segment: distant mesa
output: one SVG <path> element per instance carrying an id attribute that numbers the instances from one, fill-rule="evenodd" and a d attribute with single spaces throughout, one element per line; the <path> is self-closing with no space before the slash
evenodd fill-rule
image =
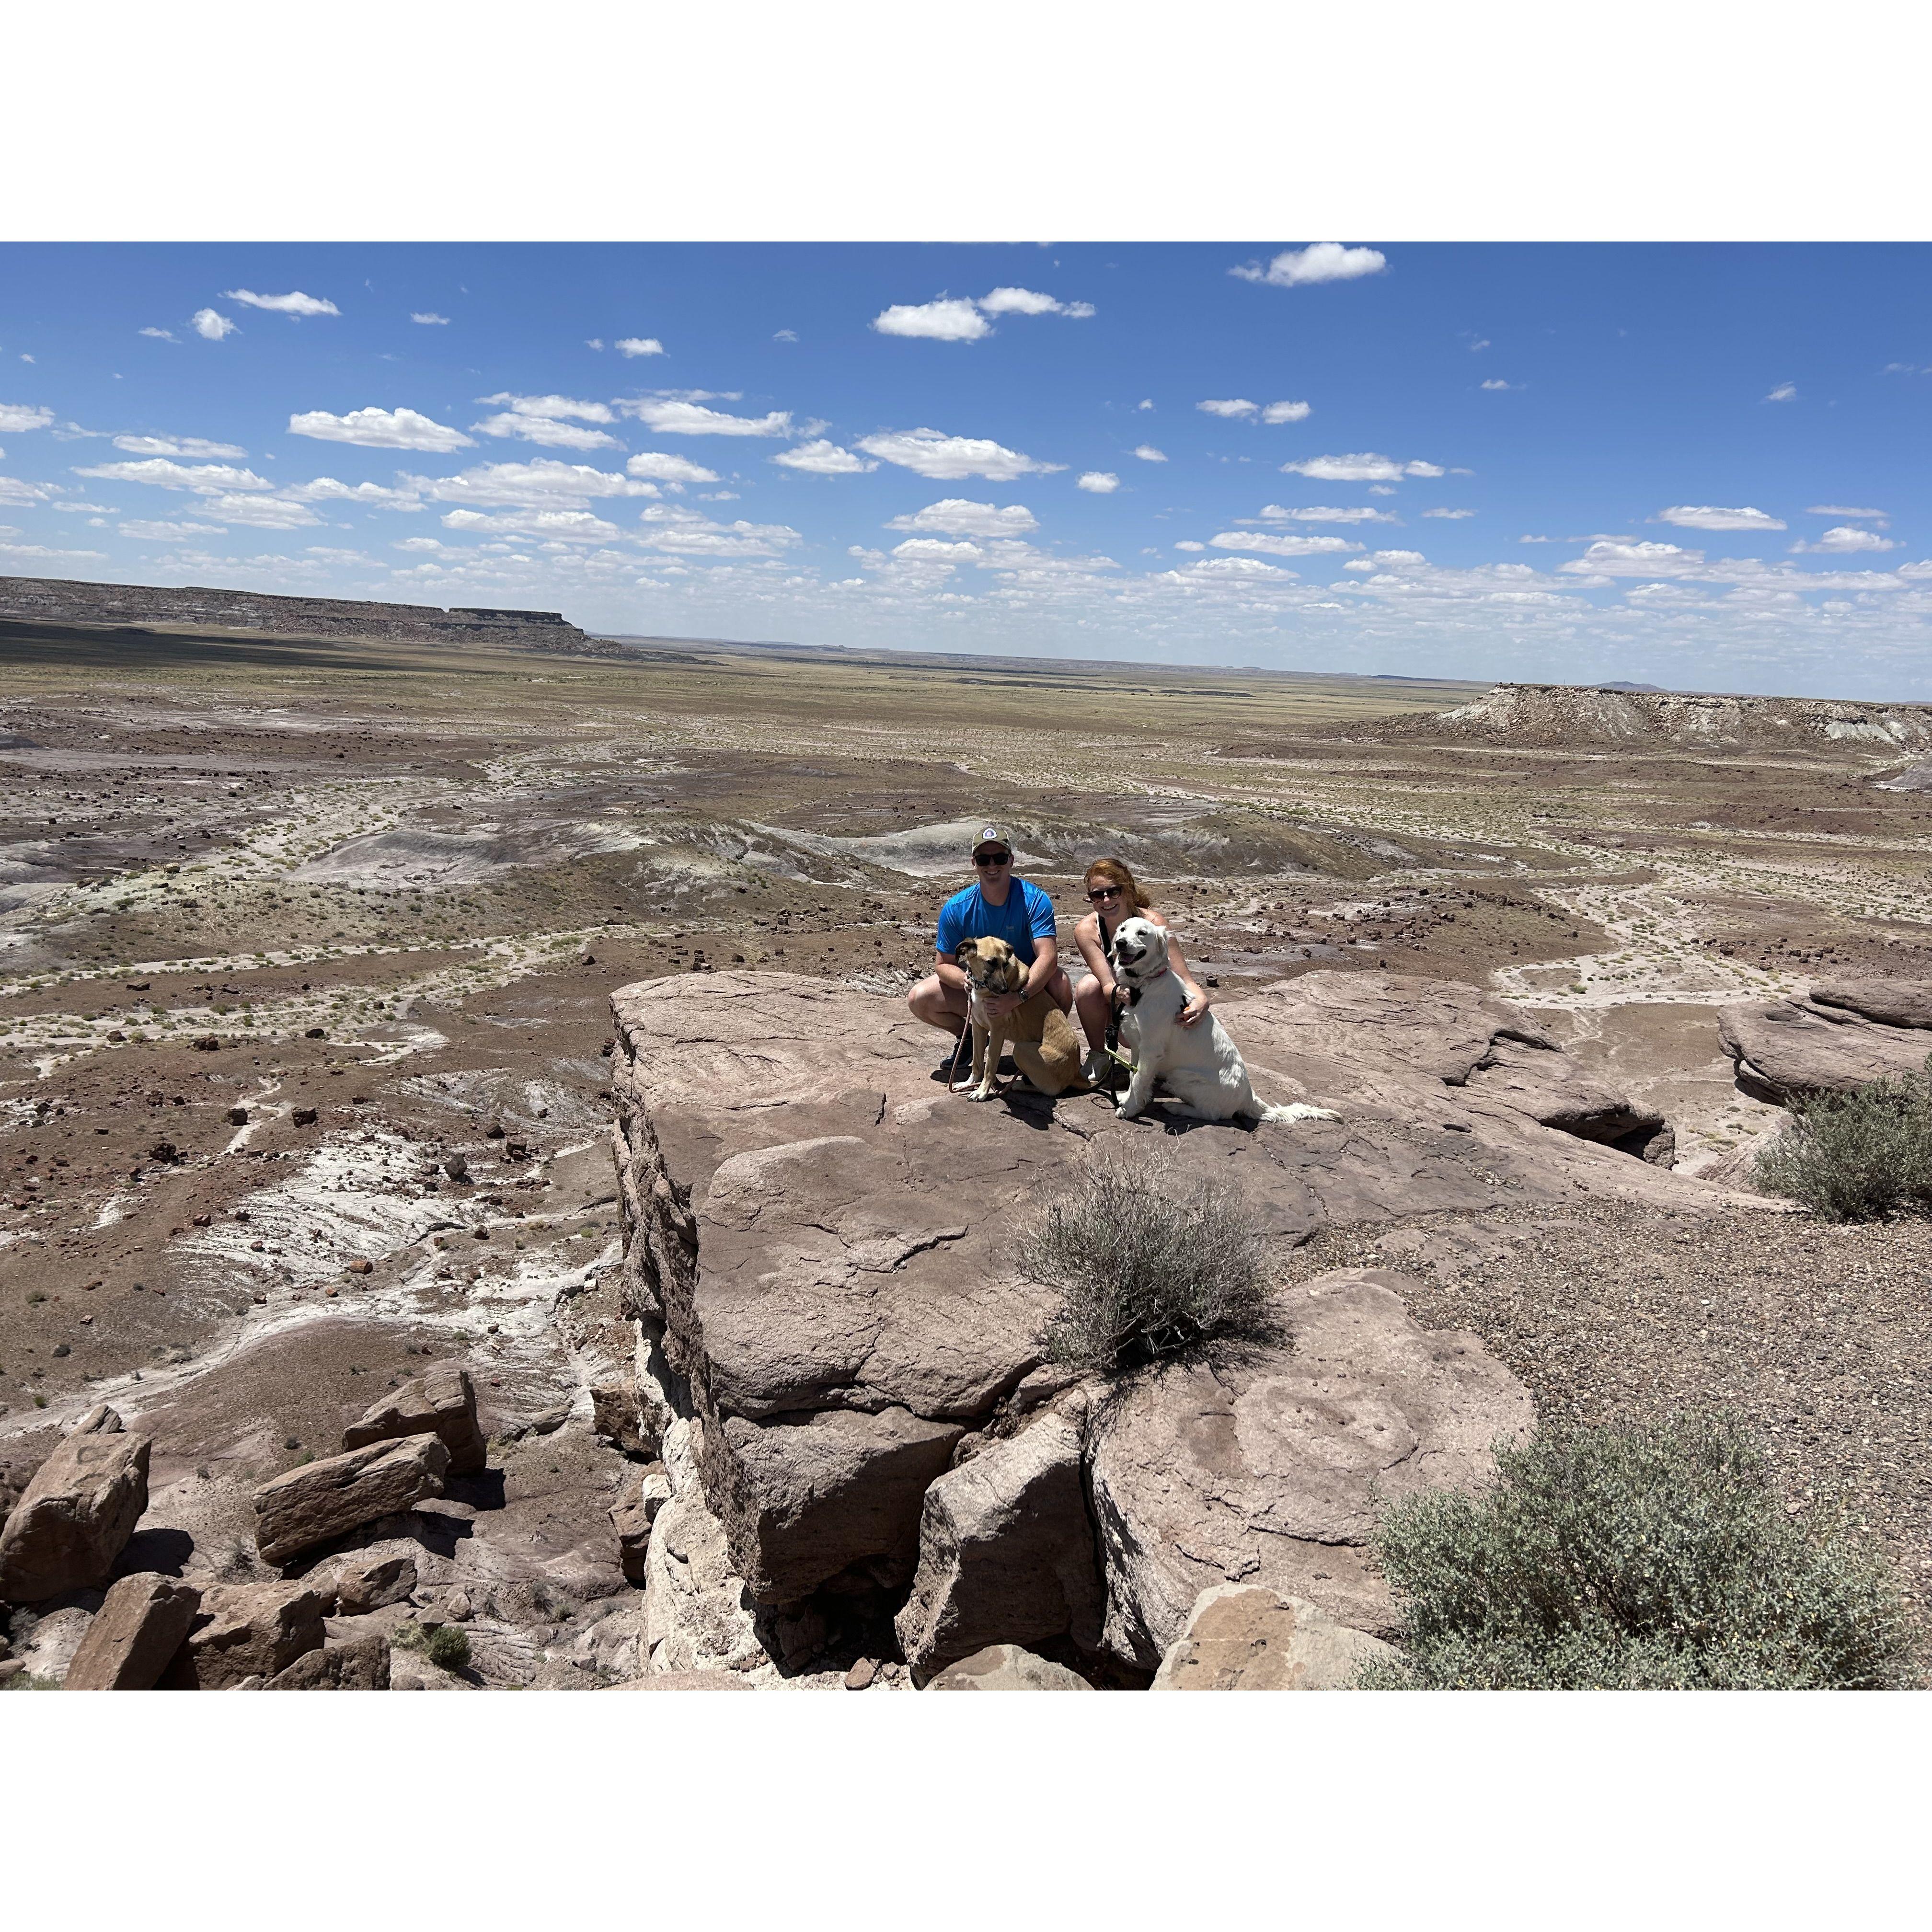
<path id="1" fill-rule="evenodd" d="M 355 600 L 285 596 L 200 586 L 160 587 L 27 578 L 0 578 L 0 620 L 78 626 L 139 626 L 160 624 L 183 628 L 244 632 L 272 635 L 408 643 L 466 643 L 582 656 L 620 657 L 627 653 L 608 640 L 593 639 L 558 613 L 512 609 L 434 607 Z"/>

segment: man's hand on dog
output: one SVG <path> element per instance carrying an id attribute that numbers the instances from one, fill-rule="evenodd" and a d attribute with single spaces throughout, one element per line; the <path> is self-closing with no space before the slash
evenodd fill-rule
<path id="1" fill-rule="evenodd" d="M 1006 1018 L 1024 1004 L 1028 995 L 1023 987 L 1018 991 L 1002 994 L 988 994 L 982 996 L 984 1009 L 990 1019 L 996 1021 Z"/>

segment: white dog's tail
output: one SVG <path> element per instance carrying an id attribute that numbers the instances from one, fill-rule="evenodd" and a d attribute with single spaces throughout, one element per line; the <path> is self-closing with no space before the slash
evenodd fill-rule
<path id="1" fill-rule="evenodd" d="M 1292 1122 L 1312 1119 L 1334 1120 L 1341 1118 L 1336 1111 L 1303 1102 L 1264 1107 L 1257 1118 L 1262 1122 Z"/>

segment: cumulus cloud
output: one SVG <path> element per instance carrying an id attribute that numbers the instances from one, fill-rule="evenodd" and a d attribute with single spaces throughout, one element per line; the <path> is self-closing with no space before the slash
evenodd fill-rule
<path id="1" fill-rule="evenodd" d="M 1798 392 L 1795 383 L 1787 382 L 1777 386 L 1766 395 L 1763 400 L 1772 402 L 1786 402 L 1797 399 Z"/>
<path id="2" fill-rule="evenodd" d="M 1251 400 L 1244 398 L 1205 399 L 1196 404 L 1197 410 L 1226 418 L 1240 418 L 1252 416 L 1257 413 L 1258 406 Z"/>
<path id="3" fill-rule="evenodd" d="M 1120 488 L 1120 479 L 1115 473 L 1095 471 L 1082 473 L 1077 479 L 1076 487 L 1082 490 L 1094 494 L 1110 494 Z"/>
<path id="4" fill-rule="evenodd" d="M 370 406 L 340 415 L 320 410 L 291 415 L 288 425 L 289 433 L 316 439 L 369 447 L 400 448 L 439 454 L 472 446 L 472 439 L 416 411 L 404 407 L 392 411 Z"/>
<path id="5" fill-rule="evenodd" d="M 116 436 L 112 440 L 115 448 L 134 455 L 200 460 L 245 458 L 249 452 L 238 446 L 190 436 L 164 436 L 128 434 Z"/>
<path id="6" fill-rule="evenodd" d="M 187 490 L 208 494 L 230 491 L 270 491 L 275 485 L 250 470 L 212 463 L 190 468 L 170 458 L 153 458 L 77 468 L 74 473 L 92 478 L 146 484 L 164 488 Z"/>
<path id="7" fill-rule="evenodd" d="M 222 494 L 205 496 L 196 507 L 198 513 L 220 522 L 270 530 L 287 530 L 314 526 L 320 520 L 304 503 L 278 496 L 261 496 L 236 494 Z"/>
<path id="8" fill-rule="evenodd" d="M 809 474 L 830 476 L 867 472 L 878 469 L 876 464 L 822 437 L 775 454 L 770 460 L 779 466 Z"/>
<path id="9" fill-rule="evenodd" d="M 1168 460 L 1165 453 L 1151 445 L 1144 443 L 1136 447 L 1132 452 L 1136 458 L 1144 462 L 1165 463 Z"/>
<path id="10" fill-rule="evenodd" d="M 1017 286 L 1000 286 L 979 298 L 976 304 L 984 313 L 992 315 L 1018 314 L 1030 316 L 1051 314 L 1066 316 L 1073 319 L 1090 319 L 1096 312 L 1092 304 L 1084 302 L 1064 303 L 1048 295 Z"/>
<path id="11" fill-rule="evenodd" d="M 718 482 L 717 473 L 686 458 L 664 452 L 641 452 L 630 457 L 625 467 L 631 477 L 676 484 Z"/>
<path id="12" fill-rule="evenodd" d="M 1209 539 L 1210 547 L 1224 550 L 1258 551 L 1270 555 L 1291 556 L 1360 551 L 1364 545 L 1340 537 L 1315 536 L 1255 532 L 1222 532 Z"/>
<path id="13" fill-rule="evenodd" d="M 1280 466 L 1283 472 L 1298 474 L 1313 480 L 1336 482 L 1391 482 L 1405 477 L 1438 478 L 1445 473 L 1442 467 L 1420 460 L 1402 461 L 1374 452 L 1358 452 L 1338 455 L 1325 455 L 1303 460 L 1287 462 Z"/>
<path id="14" fill-rule="evenodd" d="M 992 333 L 991 326 L 975 303 L 965 298 L 940 298 L 921 304 L 895 304 L 884 310 L 869 325 L 875 332 L 892 336 L 950 341 L 973 341 Z"/>
<path id="15" fill-rule="evenodd" d="M 1758 530 L 1784 531 L 1786 524 L 1754 507 L 1744 506 L 1735 508 L 1706 506 L 1673 506 L 1661 509 L 1653 520 L 1685 528 L 1714 531 Z"/>
<path id="16" fill-rule="evenodd" d="M 506 411 L 472 424 L 472 429 L 496 438 L 514 437 L 543 446 L 583 450 L 620 446 L 614 436 L 581 423 L 568 422 L 514 411 Z"/>
<path id="17" fill-rule="evenodd" d="M 121 533 L 138 540 L 150 542 L 173 542 L 188 540 L 202 536 L 223 534 L 221 526 L 214 524 L 179 521 L 157 521 L 130 520 L 122 522 L 118 527 Z"/>
<path id="18" fill-rule="evenodd" d="M 352 486 L 326 476 L 306 483 L 284 486 L 277 494 L 284 500 L 298 502 L 332 502 L 413 512 L 422 507 L 420 492 L 418 488 L 392 488 L 367 482 Z"/>
<path id="19" fill-rule="evenodd" d="M 426 326 L 449 326 L 450 318 L 432 311 L 412 312 L 410 313 L 412 323 Z"/>
<path id="20" fill-rule="evenodd" d="M 1472 508 L 1437 507 L 1424 510 L 1420 514 L 1426 519 L 1464 520 L 1474 517 L 1478 513 Z"/>
<path id="21" fill-rule="evenodd" d="M 575 418 L 596 424 L 609 424 L 615 419 L 610 406 L 598 401 L 580 400 L 559 394 L 525 395 L 504 391 L 476 399 L 480 405 L 499 406 L 517 415 L 550 419 Z"/>
<path id="22" fill-rule="evenodd" d="M 657 494 L 656 484 L 579 464 L 569 464 L 553 459 L 539 458 L 525 463 L 500 463 L 476 466 L 454 477 L 408 478 L 412 486 L 435 500 L 474 506 L 498 506 L 541 508 L 564 503 L 581 504 L 602 497 Z"/>
<path id="23" fill-rule="evenodd" d="M 446 513 L 441 520 L 444 528 L 473 532 L 518 536 L 545 540 L 608 542 L 617 539 L 622 535 L 617 526 L 586 510 L 552 508 L 507 512 L 490 514 L 461 508 Z"/>
<path id="24" fill-rule="evenodd" d="M 65 550 L 38 545 L 21 545 L 0 543 L 0 559 L 37 561 L 57 560 L 68 563 L 105 562 L 105 554 L 88 550 Z"/>
<path id="25" fill-rule="evenodd" d="M 1704 564 L 1704 552 L 1667 543 L 1644 541 L 1632 542 L 1603 539 L 1592 542 L 1582 556 L 1558 567 L 1565 574 L 1580 574 L 1668 576 L 1701 570 Z"/>
<path id="26" fill-rule="evenodd" d="M 774 341 L 795 343 L 800 340 L 796 332 L 789 328 L 782 328 L 775 332 L 772 338 Z"/>
<path id="27" fill-rule="evenodd" d="M 141 328 L 138 332 L 141 336 L 172 342 L 178 340 L 169 329 L 152 326 L 147 326 Z"/>
<path id="28" fill-rule="evenodd" d="M 985 554 L 980 545 L 970 541 L 949 542 L 939 538 L 908 538 L 894 548 L 891 555 L 907 562 L 951 565 L 979 560 Z"/>
<path id="29" fill-rule="evenodd" d="M 727 526 L 681 507 L 654 506 L 642 512 L 640 520 L 646 526 L 640 541 L 649 548 L 674 554 L 724 556 L 774 556 L 802 541 L 799 532 L 783 524 L 759 525 L 741 519 Z"/>
<path id="30" fill-rule="evenodd" d="M 1303 400 L 1282 400 L 1268 404 L 1262 410 L 1261 419 L 1264 424 L 1277 424 L 1298 422 L 1305 420 L 1312 412 L 1311 405 Z"/>
<path id="31" fill-rule="evenodd" d="M 632 338 L 619 339 L 614 344 L 620 355 L 631 359 L 662 355 L 666 352 L 660 340 L 656 338 Z"/>
<path id="32" fill-rule="evenodd" d="M 1888 512 L 1879 509 L 1837 506 L 1818 505 L 1808 507 L 1805 514 L 1812 516 L 1840 518 L 1877 521 L 1882 526 L 1888 521 Z"/>
<path id="33" fill-rule="evenodd" d="M 1197 540 L 1178 540 L 1174 544 L 1173 548 L 1184 552 L 1196 553 L 1204 551 L 1206 546 Z"/>
<path id="34" fill-rule="evenodd" d="M 211 308 L 204 308 L 196 311 L 190 320 L 190 326 L 200 335 L 210 341 L 219 341 L 237 331 L 238 325 Z"/>
<path id="35" fill-rule="evenodd" d="M 1483 391 L 1500 392 L 1510 391 L 1520 386 L 1499 377 L 1484 380 L 1479 386 Z"/>
<path id="36" fill-rule="evenodd" d="M 46 408 L 26 405 L 0 404 L 0 432 L 24 432 L 46 426 L 53 421 L 53 412 Z"/>
<path id="37" fill-rule="evenodd" d="M 713 410 L 696 401 L 680 398 L 658 398 L 621 401 L 617 406 L 624 412 L 635 417 L 656 433 L 687 435 L 713 434 L 766 437 L 784 436 L 792 433 L 790 412 L 775 411 L 758 418 L 745 418 Z"/>
<path id="38" fill-rule="evenodd" d="M 936 480 L 956 480 L 976 475 L 994 482 L 1008 481 L 1023 475 L 1052 472 L 1066 466 L 1042 463 L 990 440 L 949 436 L 923 426 L 909 431 L 887 431 L 860 440 L 858 446 L 866 453 Z"/>
<path id="39" fill-rule="evenodd" d="M 1270 503 L 1262 508 L 1259 515 L 1263 520 L 1352 524 L 1366 522 L 1394 523 L 1398 520 L 1392 514 L 1366 506 L 1342 507 L 1321 506 L 1291 508 Z"/>
<path id="40" fill-rule="evenodd" d="M 1874 532 L 1846 525 L 1827 529 L 1816 542 L 1800 542 L 1790 547 L 1793 554 L 1843 554 L 1850 553 L 1886 551 L 1897 547 L 1894 541 L 1880 536 Z"/>
<path id="41" fill-rule="evenodd" d="M 917 512 L 894 518 L 884 527 L 897 531 L 933 532 L 988 539 L 1022 538 L 1038 528 L 1036 520 L 1027 507 L 1016 504 L 999 508 L 991 503 L 961 499 L 944 499 L 928 506 Z"/>
<path id="42" fill-rule="evenodd" d="M 332 301 L 312 297 L 298 290 L 281 295 L 260 295 L 244 288 L 221 292 L 222 298 L 232 300 L 260 310 L 285 314 L 293 319 L 322 316 L 339 316 L 340 311 Z"/>
<path id="43" fill-rule="evenodd" d="M 1258 261 L 1235 266 L 1228 272 L 1240 279 L 1280 286 L 1293 286 L 1354 279 L 1382 272 L 1388 265 L 1384 254 L 1366 247 L 1348 248 L 1336 242 L 1323 242 L 1276 254 L 1264 267 Z"/>
<path id="44" fill-rule="evenodd" d="M 49 500 L 51 493 L 46 488 L 20 479 L 0 476 L 0 503 L 22 506 L 43 502 Z"/>

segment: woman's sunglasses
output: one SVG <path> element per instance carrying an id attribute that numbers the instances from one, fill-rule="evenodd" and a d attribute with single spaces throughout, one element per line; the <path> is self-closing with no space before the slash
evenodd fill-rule
<path id="1" fill-rule="evenodd" d="M 984 867 L 1002 867 L 1011 863 L 1011 854 L 1007 853 L 982 853 L 974 854 L 974 861 L 976 865 Z"/>
<path id="2" fill-rule="evenodd" d="M 1117 885 L 1090 890 L 1088 896 L 1090 902 L 1096 902 L 1120 897 L 1123 890 Z"/>

